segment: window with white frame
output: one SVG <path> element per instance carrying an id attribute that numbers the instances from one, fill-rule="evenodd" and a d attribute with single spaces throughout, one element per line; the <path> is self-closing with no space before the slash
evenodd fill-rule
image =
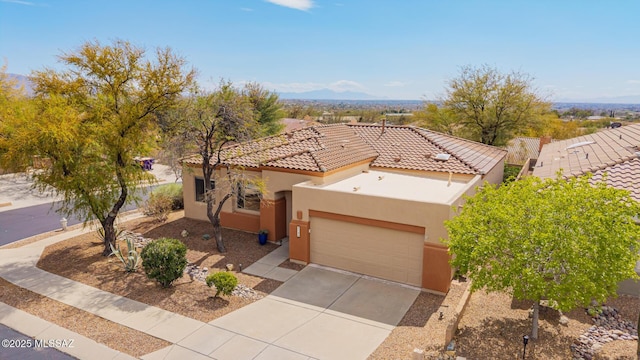
<path id="1" fill-rule="evenodd" d="M 236 208 L 239 209 L 254 211 L 260 211 L 260 192 L 257 186 L 249 183 L 238 183 L 237 193 L 236 200 Z"/>

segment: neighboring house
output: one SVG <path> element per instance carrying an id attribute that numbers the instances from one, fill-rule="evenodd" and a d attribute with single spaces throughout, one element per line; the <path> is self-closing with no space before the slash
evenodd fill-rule
<path id="1" fill-rule="evenodd" d="M 284 126 L 283 132 L 289 132 L 306 127 L 316 125 L 318 125 L 318 123 L 308 119 L 283 118 L 280 121 Z"/>
<path id="2" fill-rule="evenodd" d="M 310 127 L 225 148 L 221 154 L 224 164 L 248 177 L 262 177 L 268 190 L 262 197 L 252 188 L 240 189 L 239 196 L 224 205 L 221 220 L 222 226 L 253 232 L 268 228 L 270 242 L 289 237 L 291 261 L 304 263 L 315 263 L 417 286 L 436 292 L 447 292 L 453 275 L 446 246 L 439 239 L 448 237 L 443 221 L 454 217 L 453 206 L 461 206 L 465 194 L 470 195 L 484 182 L 499 183 L 502 178 L 506 150 L 414 127 L 347 124 L 335 124 Z M 199 157 L 184 160 L 183 180 L 186 217 L 206 220 L 206 206 L 203 200 L 204 185 Z M 216 191 L 225 191 L 222 184 L 216 184 Z M 225 168 L 218 170 L 222 176 L 227 172 Z"/>
<path id="3" fill-rule="evenodd" d="M 542 146 L 553 141 L 551 137 L 545 136 L 540 138 L 526 137 L 517 137 L 511 140 L 506 147 L 507 153 L 506 163 L 510 165 L 523 165 L 530 159 L 535 163 L 539 156 Z"/>
<path id="4" fill-rule="evenodd" d="M 584 175 L 588 173 L 593 173 L 592 182 L 600 181 L 604 178 L 607 184 L 615 188 L 629 190 L 632 196 L 636 201 L 640 201 L 640 123 L 613 129 L 604 130 L 596 133 L 565 140 L 553 142 L 544 146 L 532 174 L 541 178 L 555 178 L 560 170 L 565 177 Z M 621 285 L 620 292 L 640 296 L 640 283 L 629 280 Z M 635 269 L 640 275 L 640 261 Z"/>

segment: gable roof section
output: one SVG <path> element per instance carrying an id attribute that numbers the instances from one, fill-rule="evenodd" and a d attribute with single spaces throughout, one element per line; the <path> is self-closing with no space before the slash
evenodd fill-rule
<path id="1" fill-rule="evenodd" d="M 507 162 L 511 164 L 524 164 L 527 159 L 538 159 L 540 152 L 540 145 L 541 139 L 537 137 L 516 137 L 507 143 L 506 150 L 508 151 Z M 551 143 L 557 140 L 550 139 Z"/>
<path id="2" fill-rule="evenodd" d="M 258 168 L 262 166 L 318 172 L 325 172 L 376 157 L 377 153 L 346 126 L 333 125 L 309 127 L 285 133 L 227 147 L 222 150 L 222 162 L 227 165 L 251 168 Z M 185 160 L 186 163 L 199 164 L 199 157 L 195 156 Z"/>
<path id="3" fill-rule="evenodd" d="M 381 126 L 374 125 L 350 124 L 349 126 L 380 154 L 370 166 L 384 168 L 446 172 L 466 174 L 485 174 L 504 158 L 506 151 L 472 141 L 451 136 L 419 128 L 402 126 L 386 126 L 383 133 Z M 449 160 L 441 161 L 436 159 L 437 154 L 450 154 Z"/>
<path id="4" fill-rule="evenodd" d="M 223 164 L 253 168 L 266 167 L 321 172 L 332 171 L 348 165 L 369 160 L 372 167 L 457 173 L 464 174 L 484 174 L 489 171 L 505 157 L 506 151 L 498 148 L 463 139 L 418 128 L 402 126 L 386 126 L 383 133 L 380 125 L 334 124 L 309 127 L 228 147 L 222 150 Z M 189 164 L 200 164 L 196 155 L 183 161 Z M 449 159 L 445 161 L 435 160 L 437 154 L 450 154 Z"/>
<path id="5" fill-rule="evenodd" d="M 551 143 L 544 146 L 541 152 L 536 166 L 532 174 L 541 178 L 554 178 L 561 169 L 564 177 L 579 176 L 588 173 L 593 173 L 592 183 L 602 179 L 606 172 L 606 183 L 614 187 L 630 190 L 633 198 L 640 201 L 640 152 L 640 124 L 635 124 L 614 129 L 610 129 L 575 138 Z"/>

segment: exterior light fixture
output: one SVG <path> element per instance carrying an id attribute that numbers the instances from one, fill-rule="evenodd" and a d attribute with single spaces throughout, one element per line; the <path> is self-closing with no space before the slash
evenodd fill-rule
<path id="1" fill-rule="evenodd" d="M 528 343 L 529 339 L 528 335 L 524 335 L 523 338 L 523 354 L 522 359 L 525 359 L 526 353 L 526 347 Z"/>

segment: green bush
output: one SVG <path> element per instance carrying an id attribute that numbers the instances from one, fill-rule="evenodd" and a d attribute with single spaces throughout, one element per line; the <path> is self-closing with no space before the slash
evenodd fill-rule
<path id="1" fill-rule="evenodd" d="M 168 238 L 161 238 L 147 244 L 141 252 L 140 256 L 142 257 L 144 270 L 148 278 L 158 281 L 162 287 L 169 287 L 174 281 L 182 276 L 187 264 L 186 253 L 187 249 L 185 244 L 176 239 Z"/>
<path id="2" fill-rule="evenodd" d="M 166 221 L 170 212 L 172 208 L 172 199 L 168 195 L 161 193 L 151 193 L 143 208 L 143 213 L 148 216 L 152 216 L 153 217 L 160 222 Z"/>
<path id="3" fill-rule="evenodd" d="M 182 184 L 178 183 L 172 183 L 168 184 L 161 185 L 152 190 L 151 195 L 157 195 L 161 194 L 166 196 L 172 200 L 171 210 L 179 210 L 184 208 L 183 192 L 183 188 Z"/>
<path id="4" fill-rule="evenodd" d="M 215 298 L 221 293 L 225 295 L 231 295 L 233 291 L 236 287 L 238 282 L 236 276 L 228 272 L 219 272 L 208 275 L 205 280 L 208 287 L 215 286 L 216 290 Z"/>

